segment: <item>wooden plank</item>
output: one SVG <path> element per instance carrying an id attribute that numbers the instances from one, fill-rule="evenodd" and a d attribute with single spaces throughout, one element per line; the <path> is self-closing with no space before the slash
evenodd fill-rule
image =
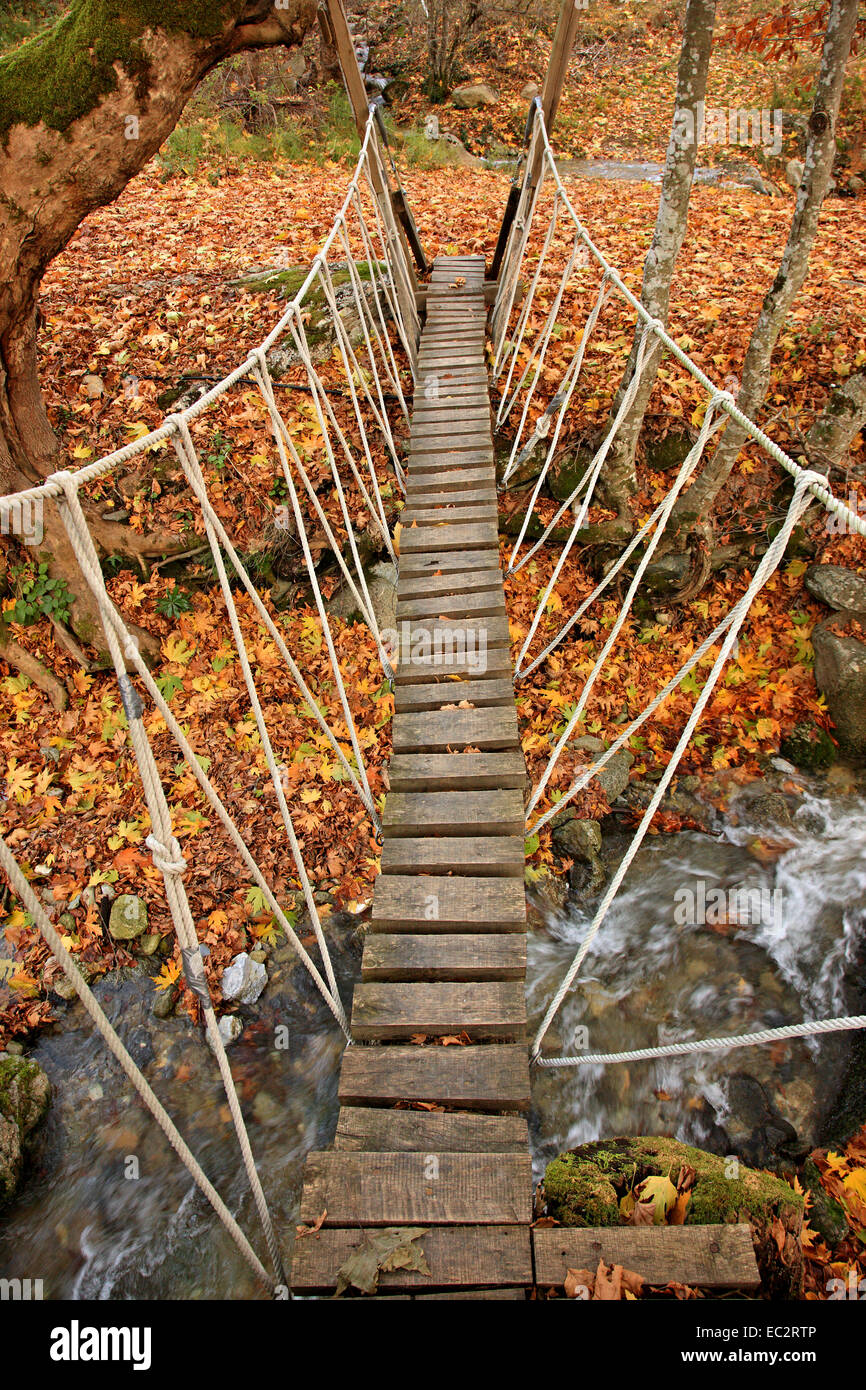
<path id="1" fill-rule="evenodd" d="M 439 409 L 414 413 L 412 418 L 411 435 L 412 440 L 431 435 L 482 435 L 487 442 L 490 438 L 490 424 L 489 413 L 473 412 L 458 412 L 452 407 L 443 407 Z"/>
<path id="2" fill-rule="evenodd" d="M 393 803 L 395 795 L 416 793 L 431 794 L 469 794 L 474 798 L 466 804 L 465 814 L 471 816 L 485 815 L 485 824 L 475 821 L 475 828 L 465 832 L 481 836 L 487 833 L 483 824 L 493 827 L 493 834 L 524 834 L 522 793 L 528 784 L 525 763 L 521 749 L 482 754 L 400 754 L 393 757 L 388 769 L 390 793 L 385 802 L 384 819 L 390 826 L 392 802 L 395 819 L 401 812 L 405 821 L 395 824 L 392 834 L 411 836 L 412 832 L 405 820 L 407 814 L 424 817 L 423 835 L 442 834 L 446 835 L 463 834 L 463 828 L 455 832 L 450 827 L 446 818 L 461 808 L 450 802 L 441 804 Z M 481 802 L 473 795 L 502 793 L 495 802 Z M 506 826 L 515 823 L 514 817 L 520 822 L 510 832 Z M 509 802 L 504 793 L 518 793 Z M 491 813 L 500 818 L 491 820 Z"/>
<path id="3" fill-rule="evenodd" d="M 474 508 L 482 504 L 492 508 L 495 514 L 498 504 L 498 495 L 492 482 L 485 485 L 467 486 L 457 489 L 439 489 L 436 485 L 435 479 L 426 478 L 408 482 L 406 495 L 404 514 L 419 508 Z"/>
<path id="4" fill-rule="evenodd" d="M 490 1301 L 497 1300 L 526 1302 L 528 1295 L 528 1289 L 516 1288 L 479 1289 L 475 1288 L 413 1295 L 393 1295 L 400 1298 L 409 1297 L 410 1301 L 422 1301 L 443 1300 L 452 1301 L 473 1300 Z"/>
<path id="5" fill-rule="evenodd" d="M 445 523 L 454 524 L 497 523 L 498 511 L 495 502 L 485 502 L 460 506 L 453 503 L 428 508 L 422 504 L 408 502 L 401 516 L 404 527 L 415 526 L 428 527 Z"/>
<path id="6" fill-rule="evenodd" d="M 313 1152 L 307 1158 L 300 1212 L 300 1223 L 313 1224 L 326 1211 L 324 1226 L 364 1225 L 504 1225 L 531 1221 L 531 1170 L 529 1154 L 433 1153 Z M 438 1177 L 429 1177 L 435 1166 Z"/>
<path id="7" fill-rule="evenodd" d="M 397 621 L 427 618 L 452 618 L 475 616 L 490 616 L 505 613 L 504 597 L 501 582 L 487 587 L 477 589 L 471 592 L 462 592 L 421 597 L 413 593 L 403 598 L 398 591 L 397 612 Z M 468 698 L 464 691 L 463 698 Z"/>
<path id="8" fill-rule="evenodd" d="M 473 595 L 483 596 L 488 593 L 498 596 L 503 595 L 501 571 L 490 569 L 435 573 L 427 575 L 401 575 L 398 593 L 398 605 L 408 606 L 420 602 L 446 602 L 450 604 Z"/>
<path id="9" fill-rule="evenodd" d="M 458 471 L 469 473 L 469 470 L 486 469 L 488 478 L 493 477 L 494 462 L 492 445 L 484 448 L 455 451 L 447 447 L 435 453 L 419 453 L 411 455 L 408 460 L 408 475 L 415 481 L 421 480 L 438 483 L 442 474 Z"/>
<path id="10" fill-rule="evenodd" d="M 384 1106 L 421 1103 L 487 1111 L 525 1112 L 530 1106 L 530 1080 L 527 1048 L 519 1044 L 500 1044 L 473 1046 L 410 1046 L 395 1044 L 381 1047 L 355 1046 L 348 1048 L 343 1055 L 339 1084 L 340 1105 Z"/>
<path id="11" fill-rule="evenodd" d="M 400 556 L 400 585 L 408 578 L 419 576 L 422 572 L 431 576 L 454 575 L 463 572 L 486 570 L 485 581 L 489 582 L 501 573 L 498 545 L 460 552 L 431 549 L 425 552 Z"/>
<path id="12" fill-rule="evenodd" d="M 453 676 L 462 679 L 509 679 L 514 675 L 508 648 L 502 647 L 482 653 L 481 651 L 469 652 L 464 656 L 455 656 L 453 660 L 447 660 L 445 656 L 426 658 L 422 655 L 409 653 L 409 658 L 395 672 L 394 680 L 397 685 L 412 683 L 428 683 L 435 679 L 443 679 Z"/>
<path id="13" fill-rule="evenodd" d="M 520 790 L 503 788 L 494 790 L 430 790 L 423 792 L 403 792 L 394 790 L 387 796 L 383 813 L 383 831 L 386 838 L 393 835 L 416 836 L 436 834 L 453 835 L 523 834 L 525 826 L 523 799 Z M 483 759 L 484 755 L 453 755 Z"/>
<path id="14" fill-rule="evenodd" d="M 516 708 L 513 704 L 483 708 L 436 710 L 418 713 L 401 713 L 395 715 L 392 725 L 393 748 L 395 753 L 441 752 L 471 746 L 476 749 L 498 751 L 517 746 L 519 741 Z"/>
<path id="15" fill-rule="evenodd" d="M 497 495 L 493 480 L 494 474 L 491 465 L 456 469 L 418 470 L 416 475 L 410 468 L 407 484 L 407 496 L 445 495 L 457 497 L 475 492 L 489 495 L 491 490 L 495 499 Z"/>
<path id="16" fill-rule="evenodd" d="M 343 1106 L 340 1110 L 333 1148 L 360 1151 L 468 1151 L 491 1152 L 525 1151 L 529 1145 L 527 1120 L 521 1115 L 489 1115 L 476 1112 L 401 1110 L 370 1107 Z"/>
<path id="17" fill-rule="evenodd" d="M 464 1034 L 473 1040 L 488 1039 L 522 1041 L 526 1033 L 525 989 L 522 980 L 414 981 L 362 981 L 354 989 L 350 1031 L 355 1041 L 408 1040 L 419 1035 L 430 1037 Z"/>
<path id="18" fill-rule="evenodd" d="M 412 431 L 409 446 L 410 457 L 409 464 L 422 460 L 422 467 L 427 468 L 440 465 L 430 463 L 431 456 L 441 456 L 447 454 L 463 459 L 474 454 L 492 455 L 492 446 L 490 430 L 476 426 L 473 430 L 464 432 L 452 431 L 444 424 L 420 426 Z M 473 464 L 480 461 L 491 462 L 490 457 L 481 460 L 473 459 Z"/>
<path id="19" fill-rule="evenodd" d="M 523 878 L 525 861 L 523 837 L 515 836 L 450 836 L 425 838 L 393 837 L 385 840 L 382 853 L 381 874 L 445 874 L 452 872 L 461 875 Z"/>
<path id="20" fill-rule="evenodd" d="M 532 1284 L 531 1250 L 528 1230 L 517 1225 L 497 1226 L 433 1226 L 420 1240 L 430 1275 L 404 1270 L 382 1273 L 379 1282 L 380 1292 L 394 1296 L 405 1290 L 422 1290 L 425 1294 L 435 1289 L 461 1291 L 473 1287 L 482 1293 L 495 1288 L 497 1293 L 511 1285 L 521 1291 Z M 295 1242 L 291 1279 L 292 1289 L 299 1294 L 324 1294 L 334 1290 L 338 1269 L 365 1240 L 362 1229 L 324 1228 L 317 1235 L 300 1238 Z"/>
<path id="21" fill-rule="evenodd" d="M 426 684 L 397 686 L 395 692 L 397 713 L 437 710 L 457 702 L 467 701 L 478 708 L 505 705 L 513 705 L 514 697 L 513 683 L 505 679 L 490 680 L 481 678 L 473 681 L 445 681 Z M 397 617 L 401 620 L 399 607 Z"/>
<path id="22" fill-rule="evenodd" d="M 523 981 L 526 969 L 526 940 L 524 934 L 398 934 L 374 933 L 366 937 L 360 975 L 364 981 Z"/>
<path id="23" fill-rule="evenodd" d="M 756 1289 L 760 1283 L 749 1226 L 742 1224 L 634 1227 L 564 1228 L 535 1228 L 533 1234 L 538 1286 L 557 1287 L 563 1285 L 567 1268 L 596 1268 L 600 1259 L 609 1264 L 617 1263 L 639 1274 L 652 1285 L 662 1286 L 672 1281 L 695 1287 Z"/>
<path id="24" fill-rule="evenodd" d="M 379 875 L 375 883 L 370 930 L 377 932 L 437 933 L 442 932 L 526 932 L 526 907 L 523 884 L 517 878 L 495 877 L 417 875 Z"/>
<path id="25" fill-rule="evenodd" d="M 468 550 L 495 547 L 498 539 L 498 531 L 495 522 L 478 522 L 466 525 L 452 524 L 443 524 L 435 528 L 408 528 L 401 534 L 400 543 L 401 560 L 408 554 L 422 550 Z"/>
<path id="26" fill-rule="evenodd" d="M 493 648 L 510 648 L 510 635 L 507 615 L 504 613 L 474 617 L 457 617 L 441 619 L 430 617 L 410 621 L 405 628 L 401 627 L 399 661 L 433 659 L 444 663 L 464 656 L 474 658 L 479 669 L 483 669 L 483 659 Z M 436 534 L 436 528 L 425 529 L 424 534 Z"/>

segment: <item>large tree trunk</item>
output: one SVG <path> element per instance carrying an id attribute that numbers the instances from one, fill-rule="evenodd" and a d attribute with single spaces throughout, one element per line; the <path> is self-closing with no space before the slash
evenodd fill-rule
<path id="1" fill-rule="evenodd" d="M 804 172 L 798 193 L 788 240 L 777 276 L 766 295 L 745 356 L 737 403 L 742 412 L 754 418 L 768 391 L 773 348 L 795 298 L 806 277 L 810 253 L 816 236 L 820 210 L 829 185 L 835 152 L 835 132 L 845 71 L 857 20 L 858 0 L 831 0 L 819 71 L 810 121 Z M 715 499 L 729 477 L 747 435 L 737 423 L 730 419 L 713 457 L 675 507 L 671 525 L 679 534 L 679 544 L 684 546 L 691 526 L 710 515 Z"/>
<path id="2" fill-rule="evenodd" d="M 39 388 L 36 351 L 36 306 L 42 274 L 91 211 L 113 200 L 161 146 L 202 77 L 221 59 L 242 49 L 298 44 L 315 20 L 315 0 L 223 0 L 200 0 L 199 5 L 133 0 L 120 6 L 107 0 L 74 0 L 66 14 L 49 29 L 0 60 L 0 259 L 5 273 L 0 289 L 0 493 L 31 486 L 64 464 Z M 43 540 L 32 548 L 49 563 L 52 575 L 65 580 L 75 596 L 70 626 L 82 642 L 99 644 L 101 635 L 95 604 L 84 588 L 65 530 L 53 505 L 45 509 Z M 96 544 L 138 555 L 165 551 L 163 537 L 139 538 L 125 528 L 101 529 L 96 525 Z"/>
<path id="3" fill-rule="evenodd" d="M 685 233 L 699 136 L 699 106 L 705 99 L 716 8 L 715 0 L 689 0 L 685 15 L 677 84 L 676 104 L 663 177 L 660 204 L 653 238 L 644 266 L 641 301 L 648 313 L 666 324 L 673 273 Z M 628 496 L 636 491 L 635 460 L 638 438 L 663 352 L 655 338 L 647 349 L 643 373 L 632 406 L 622 422 L 600 479 L 606 499 L 622 516 L 626 513 Z M 633 375 L 643 324 L 638 322 L 630 356 L 614 401 L 608 427 L 615 416 Z"/>

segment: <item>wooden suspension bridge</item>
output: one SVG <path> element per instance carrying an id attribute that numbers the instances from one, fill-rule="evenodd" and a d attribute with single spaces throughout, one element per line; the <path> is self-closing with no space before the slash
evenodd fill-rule
<path id="1" fill-rule="evenodd" d="M 424 317 L 418 346 L 397 596 L 397 624 L 401 634 L 382 859 L 351 1017 L 352 1044 L 343 1054 L 334 1147 L 307 1157 L 290 1284 L 295 1295 L 333 1295 L 344 1264 L 383 1228 L 416 1228 L 427 1268 L 383 1271 L 377 1284 L 380 1297 L 524 1299 L 540 1288 L 562 1288 L 568 1268 L 596 1268 L 600 1259 L 636 1270 L 652 1283 L 682 1282 L 717 1288 L 755 1288 L 759 1280 L 748 1226 L 564 1229 L 534 1227 L 528 1118 L 531 1096 L 526 1010 L 525 799 L 528 781 L 519 739 L 499 542 L 490 386 L 486 361 L 487 317 L 519 197 L 513 187 L 490 267 L 480 256 L 439 256 L 422 291 L 411 266 L 429 270 L 403 195 L 383 186 L 377 193 L 391 200 L 402 245 L 397 245 Z M 341 0 L 327 0 L 327 16 L 360 132 L 369 118 L 366 94 Z M 548 129 L 555 119 L 576 30 L 577 7 L 564 0 L 541 100 Z"/>
<path id="2" fill-rule="evenodd" d="M 381 1293 L 411 1297 L 524 1299 L 535 1287 L 561 1287 L 568 1268 L 595 1268 L 600 1258 L 645 1272 L 647 1279 L 754 1288 L 758 1276 L 748 1226 L 588 1230 L 534 1229 L 528 1122 L 530 1080 L 525 1008 L 526 914 L 523 882 L 525 765 L 519 742 L 498 538 L 495 472 L 485 352 L 485 263 L 478 257 L 438 257 L 433 267 L 418 361 L 418 391 L 413 414 L 397 605 L 404 654 L 396 674 L 393 749 L 383 823 L 384 848 L 351 1016 L 352 1045 L 344 1054 L 339 1085 L 340 1108 L 333 1148 L 307 1156 L 299 1220 L 310 1229 L 296 1241 L 291 1280 L 295 1294 L 333 1294 L 343 1264 L 365 1244 L 367 1231 L 390 1227 L 424 1227 L 422 1247 L 429 1274 L 410 1269 L 382 1274 Z M 436 635 L 447 630 L 450 648 L 436 651 Z"/>

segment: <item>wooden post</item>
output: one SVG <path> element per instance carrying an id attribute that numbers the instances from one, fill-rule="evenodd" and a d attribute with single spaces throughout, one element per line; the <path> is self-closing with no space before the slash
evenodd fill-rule
<path id="1" fill-rule="evenodd" d="M 573 46 L 579 23 L 579 11 L 576 0 L 563 0 L 555 33 L 541 98 L 543 113 L 548 136 L 552 131 L 567 77 Z M 509 195 L 493 258 L 488 274 L 489 279 L 494 280 L 498 277 L 503 256 L 519 201 L 519 191 L 512 188 Z M 537 183 L 541 167 L 542 153 L 539 147 L 528 175 L 533 190 Z M 532 124 L 532 119 L 527 124 L 526 143 L 531 138 Z"/>
<path id="2" fill-rule="evenodd" d="M 325 0 L 327 14 L 359 136 L 363 140 L 369 115 L 369 103 L 342 0 Z M 393 195 L 387 177 L 371 159 L 370 166 L 374 191 L 379 200 L 386 227 L 389 222 L 396 228 L 396 244 L 403 259 L 408 286 L 415 302 L 419 291 L 401 217 L 395 216 Z"/>

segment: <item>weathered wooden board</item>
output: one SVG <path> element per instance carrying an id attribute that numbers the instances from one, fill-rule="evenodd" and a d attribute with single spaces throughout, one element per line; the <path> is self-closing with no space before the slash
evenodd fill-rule
<path id="1" fill-rule="evenodd" d="M 528 1110 L 530 1102 L 529 1054 L 523 1044 L 503 1044 L 458 1046 L 390 1044 L 386 1046 L 352 1046 L 343 1055 L 338 1094 L 341 1105 L 389 1106 L 399 1103 L 429 1103 L 471 1110 L 521 1112 Z"/>
<path id="2" fill-rule="evenodd" d="M 502 1226 L 433 1226 L 420 1240 L 431 1275 L 404 1270 L 382 1273 L 379 1283 L 381 1293 L 397 1295 L 401 1290 L 478 1289 L 482 1295 L 495 1286 L 497 1293 L 511 1285 L 517 1292 L 532 1285 L 531 1249 L 528 1230 L 516 1225 Z M 331 1229 L 324 1228 L 316 1235 L 299 1238 L 294 1246 L 292 1288 L 300 1294 L 328 1293 L 334 1289 L 339 1268 L 364 1241 L 364 1231 L 343 1228 Z"/>
<path id="3" fill-rule="evenodd" d="M 491 448 L 489 429 L 485 430 L 476 428 L 463 432 L 451 430 L 444 421 L 428 426 L 420 426 L 412 431 L 410 442 L 410 454 L 414 459 L 432 454 L 455 453 L 466 455 L 466 452 L 487 450 Z"/>
<path id="4" fill-rule="evenodd" d="M 479 503 L 459 505 L 453 501 L 435 506 L 428 506 L 421 502 L 408 502 L 400 518 L 405 527 L 420 526 L 424 527 L 439 526 L 446 523 L 464 525 L 482 523 L 497 524 L 498 510 L 496 502 L 484 501 Z"/>
<path id="5" fill-rule="evenodd" d="M 385 839 L 393 835 L 413 836 L 430 835 L 515 835 L 523 833 L 525 826 L 523 798 L 519 790 L 498 787 L 494 790 L 432 790 L 421 792 L 399 792 L 394 789 L 386 799 L 382 822 Z M 467 754 L 458 756 L 481 758 L 485 755 Z"/>
<path id="6" fill-rule="evenodd" d="M 517 878 L 467 876 L 406 875 L 379 875 L 374 887 L 371 930 L 377 932 L 437 933 L 442 932 L 526 932 L 526 906 L 522 883 Z"/>
<path id="7" fill-rule="evenodd" d="M 637 1227 L 631 1226 L 590 1228 L 534 1228 L 533 1235 L 538 1286 L 557 1287 L 564 1284 L 567 1268 L 595 1270 L 600 1259 L 609 1265 L 618 1264 L 642 1276 L 649 1284 L 663 1286 L 672 1281 L 694 1287 L 756 1289 L 760 1283 L 750 1230 L 747 1224 Z"/>
<path id="8" fill-rule="evenodd" d="M 490 582 L 491 574 L 499 573 L 500 559 L 498 546 L 475 551 L 455 552 L 436 551 L 420 552 L 415 555 L 404 555 L 400 557 L 400 593 L 407 579 L 418 580 L 421 576 L 442 578 L 485 570 L 484 583 Z"/>
<path id="9" fill-rule="evenodd" d="M 416 476 L 410 472 L 407 483 L 407 497 L 448 496 L 461 497 L 466 493 L 479 492 L 489 496 L 491 490 L 496 498 L 492 465 L 482 465 L 477 467 L 453 470 L 427 471 L 422 470 Z"/>
<path id="10" fill-rule="evenodd" d="M 392 725 L 393 748 L 395 753 L 411 753 L 456 751 L 469 747 L 482 751 L 498 751 L 518 746 L 519 742 L 516 709 L 513 703 L 509 705 L 467 709 L 463 708 L 434 710 L 420 713 L 400 713 L 395 715 Z"/>
<path id="11" fill-rule="evenodd" d="M 526 969 L 526 939 L 523 933 L 492 934 L 400 934 L 372 933 L 366 938 L 361 967 L 362 981 L 523 981 Z"/>
<path id="12" fill-rule="evenodd" d="M 527 1033 L 524 983 L 510 980 L 466 980 L 382 981 L 360 982 L 354 989 L 351 1023 L 352 1036 L 356 1041 L 407 1040 L 420 1035 L 427 1037 L 466 1035 L 473 1040 L 488 1039 L 522 1041 Z"/>
<path id="13" fill-rule="evenodd" d="M 450 872 L 460 875 L 524 878 L 524 840 L 520 836 L 501 836 L 458 836 L 418 838 L 394 837 L 385 840 L 382 851 L 381 872 L 385 874 L 446 874 Z"/>
<path id="14" fill-rule="evenodd" d="M 437 710 L 456 703 L 465 702 L 480 708 L 491 706 L 505 706 L 513 704 L 514 696 L 512 682 L 504 679 L 489 679 L 482 678 L 470 681 L 446 681 L 434 682 L 428 685 L 401 685 L 396 687 L 396 713 L 415 712 L 426 710 Z M 403 617 L 398 608 L 398 622 Z"/>
<path id="15" fill-rule="evenodd" d="M 427 657 L 410 652 L 395 672 L 394 680 L 397 685 L 412 683 L 428 683 L 433 680 L 454 677 L 462 679 L 510 679 L 513 675 L 509 650 L 504 646 L 481 652 L 480 648 L 475 651 L 468 651 L 465 657 L 457 656 L 449 661 L 444 655 Z"/>
<path id="16" fill-rule="evenodd" d="M 464 525 L 444 523 L 436 527 L 408 528 L 403 531 L 400 538 L 401 561 L 412 552 L 435 550 L 467 550 L 496 547 L 498 540 L 498 530 L 495 522 L 482 521 Z"/>
<path id="17" fill-rule="evenodd" d="M 396 794 L 413 793 L 489 792 L 496 794 L 496 800 L 480 802 L 475 800 L 461 804 L 446 802 L 424 806 L 414 801 L 404 805 L 398 802 L 395 809 L 425 818 L 424 835 L 468 833 L 486 835 L 484 824 L 494 826 L 493 834 L 524 834 L 522 793 L 528 782 L 522 751 L 517 749 L 484 754 L 400 754 L 393 757 L 389 767 L 391 794 L 386 800 L 385 820 L 390 823 L 388 804 Z M 483 824 L 475 820 L 474 830 L 464 831 L 465 820 L 460 820 L 460 830 L 449 829 L 447 818 L 461 812 L 468 817 L 484 816 Z M 510 832 L 506 827 L 514 822 L 516 817 L 519 821 L 517 828 Z M 509 791 L 515 793 L 510 801 L 506 795 Z M 407 827 L 404 834 L 411 835 L 412 831 Z M 395 820 L 394 831 L 398 833 L 398 824 Z"/>
<path id="18" fill-rule="evenodd" d="M 500 615 L 481 616 L 476 618 L 417 619 L 400 628 L 400 649 L 397 657 L 399 665 L 431 659 L 446 668 L 453 660 L 472 660 L 476 676 L 486 674 L 486 662 L 494 649 L 509 649 L 510 635 L 507 617 L 504 613 Z"/>
<path id="19" fill-rule="evenodd" d="M 531 1168 L 529 1154 L 443 1153 L 313 1152 L 307 1158 L 300 1214 L 301 1224 L 313 1224 L 326 1211 L 325 1226 L 364 1225 L 496 1225 L 525 1223 L 531 1219 Z"/>
<path id="20" fill-rule="evenodd" d="M 405 501 L 405 509 L 444 507 L 455 508 L 475 507 L 480 504 L 488 504 L 497 507 L 497 494 L 492 484 L 469 488 L 445 490 L 437 489 L 435 482 L 409 484 Z"/>
<path id="21" fill-rule="evenodd" d="M 388 1108 L 343 1106 L 340 1110 L 334 1142 L 334 1149 L 431 1152 L 442 1151 L 472 1151 L 491 1152 L 526 1151 L 529 1143 L 527 1119 L 519 1115 L 489 1115 L 478 1112 L 403 1110 Z"/>
<path id="22" fill-rule="evenodd" d="M 488 414 L 480 412 L 459 410 L 451 407 L 416 413 L 413 417 L 411 437 L 412 442 L 432 436 L 445 436 L 449 438 L 465 435 L 477 435 L 487 442 L 490 437 L 490 426 Z"/>
<path id="23" fill-rule="evenodd" d="M 428 451 L 411 451 L 408 461 L 409 476 L 416 480 L 421 477 L 436 483 L 445 472 L 475 469 L 483 467 L 488 470 L 488 477 L 493 477 L 494 458 L 492 445 L 486 444 L 482 447 L 463 448 L 446 443 L 432 453 Z"/>
<path id="24" fill-rule="evenodd" d="M 407 598 L 397 598 L 397 622 L 404 619 L 441 618 L 500 615 L 505 613 L 504 597 L 500 584 L 473 592 L 425 597 L 414 595 Z"/>

